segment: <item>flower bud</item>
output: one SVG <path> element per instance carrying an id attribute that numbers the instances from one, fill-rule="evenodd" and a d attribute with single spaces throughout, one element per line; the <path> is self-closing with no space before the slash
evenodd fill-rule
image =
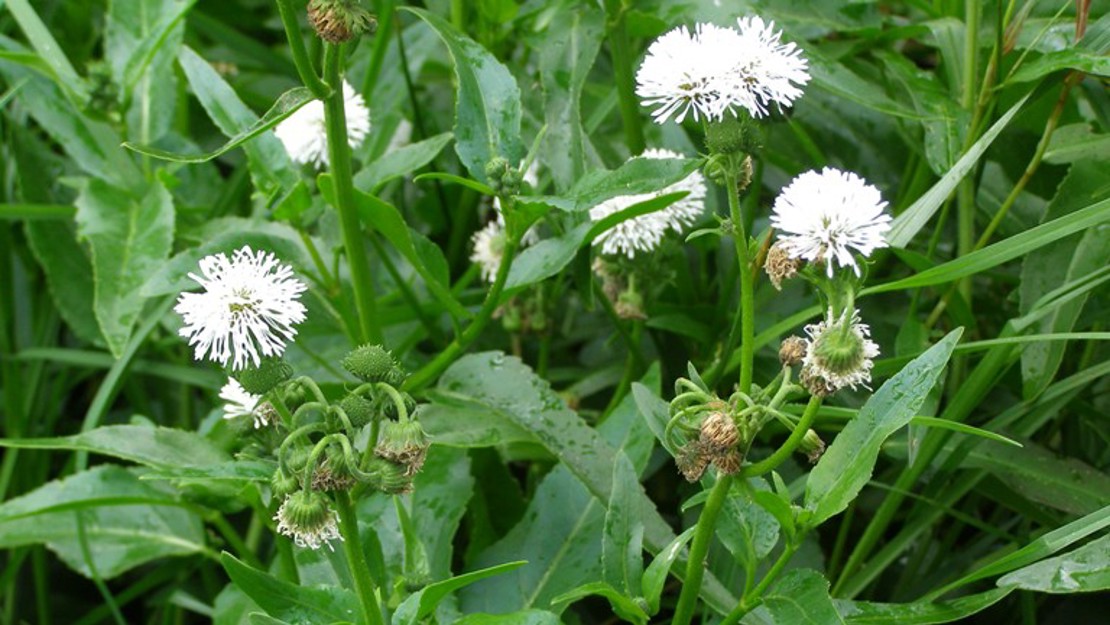
<path id="1" fill-rule="evenodd" d="M 791 336 L 784 340 L 780 347 L 779 354 L 780 362 L 785 366 L 794 366 L 800 364 L 805 357 L 807 348 L 807 343 L 804 338 L 796 336 Z"/>
<path id="2" fill-rule="evenodd" d="M 375 449 L 375 454 L 379 457 L 404 466 L 406 476 L 412 476 L 420 471 L 425 461 L 427 450 L 430 444 L 427 435 L 420 424 L 414 420 L 406 421 L 388 421 L 383 425 L 378 443 Z"/>
<path id="3" fill-rule="evenodd" d="M 279 467 L 274 473 L 271 479 L 271 490 L 275 498 L 284 498 L 299 490 L 301 486 L 295 475 L 288 473 Z"/>
<path id="4" fill-rule="evenodd" d="M 315 30 L 320 37 L 329 43 L 338 44 L 346 42 L 363 33 L 372 33 L 376 28 L 376 21 L 360 4 L 359 0 L 310 0 L 307 9 L 309 20 Z"/>
<path id="5" fill-rule="evenodd" d="M 647 315 L 644 311 L 644 305 L 642 296 L 635 290 L 629 288 L 620 293 L 614 305 L 614 309 L 618 317 L 622 319 L 647 319 Z"/>
<path id="6" fill-rule="evenodd" d="M 280 384 L 290 379 L 293 374 L 293 368 L 288 364 L 279 358 L 263 358 L 256 367 L 247 367 L 232 373 L 232 375 L 248 393 L 256 395 L 264 395 Z"/>
<path id="7" fill-rule="evenodd" d="M 343 367 L 353 375 L 366 382 L 384 382 L 392 384 L 399 384 L 404 375 L 390 352 L 380 345 L 367 344 L 359 347 L 347 354 L 342 361 Z"/>
<path id="8" fill-rule="evenodd" d="M 413 486 L 413 477 L 407 473 L 407 467 L 395 463 L 375 455 L 368 463 L 367 472 L 374 476 L 378 481 L 376 487 L 384 492 L 391 494 L 403 494 L 412 492 Z"/>
<path id="9" fill-rule="evenodd" d="M 803 383 L 807 375 L 813 379 L 822 378 L 830 394 L 846 386 L 854 388 L 858 385 L 867 386 L 873 364 L 872 359 L 879 354 L 878 346 L 869 339 L 869 326 L 861 323 L 855 310 L 846 311 L 835 319 L 830 309 L 825 321 L 807 326 L 806 331 L 810 338 L 803 366 Z"/>
<path id="10" fill-rule="evenodd" d="M 374 402 L 359 395 L 354 393 L 349 394 L 340 401 L 339 406 L 344 412 L 355 428 L 360 428 L 374 421 L 380 419 L 380 415 L 376 409 Z"/>
<path id="11" fill-rule="evenodd" d="M 736 474 L 741 468 L 743 456 L 737 448 L 732 448 L 727 451 L 714 456 L 711 463 L 716 467 L 721 474 L 728 475 Z"/>
<path id="12" fill-rule="evenodd" d="M 309 393 L 307 388 L 300 382 L 294 381 L 284 387 L 281 392 L 282 399 L 289 411 L 294 412 L 301 406 L 308 401 Z"/>
<path id="13" fill-rule="evenodd" d="M 485 165 L 485 173 L 489 186 L 494 190 L 497 195 L 502 195 L 503 188 L 502 188 L 504 176 L 510 171 L 511 166 L 505 158 L 501 157 L 494 157 Z"/>
<path id="14" fill-rule="evenodd" d="M 764 269 L 775 289 L 781 291 L 783 281 L 795 277 L 805 263 L 799 258 L 792 258 L 786 246 L 780 241 L 770 247 L 764 265 Z"/>
<path id="15" fill-rule="evenodd" d="M 699 481 L 710 464 L 710 459 L 699 441 L 694 441 L 679 448 L 675 457 L 676 465 L 683 476 L 687 481 L 692 483 Z"/>

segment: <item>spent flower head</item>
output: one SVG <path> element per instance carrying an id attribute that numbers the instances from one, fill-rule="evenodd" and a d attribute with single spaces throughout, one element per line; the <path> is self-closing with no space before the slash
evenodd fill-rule
<path id="1" fill-rule="evenodd" d="M 256 429 L 268 424 L 273 416 L 271 408 L 268 403 L 262 401 L 262 396 L 247 392 L 235 378 L 229 378 L 227 383 L 222 387 L 218 397 L 225 401 L 223 408 L 225 419 L 233 419 L 238 417 L 249 416 L 253 418 L 253 422 Z"/>
<path id="2" fill-rule="evenodd" d="M 844 387 L 850 387 L 854 390 L 858 386 L 869 388 L 873 359 L 879 355 L 879 346 L 870 339 L 869 325 L 861 323 L 857 309 L 847 309 L 837 317 L 830 308 L 823 321 L 804 327 L 808 336 L 805 356 L 802 362 L 802 377 L 824 387 L 813 389 L 825 394 L 831 394 Z"/>
<path id="3" fill-rule="evenodd" d="M 792 258 L 824 263 L 828 276 L 832 277 L 835 265 L 852 268 L 858 277 L 861 271 L 853 252 L 868 257 L 876 249 L 888 246 L 884 236 L 890 228 L 891 217 L 883 212 L 887 204 L 882 198 L 878 189 L 853 173 L 826 167 L 821 172 L 811 171 L 799 175 L 781 192 L 774 204 L 771 224 L 779 233 L 779 240 Z"/>
<path id="4" fill-rule="evenodd" d="M 294 277 L 290 267 L 281 263 L 274 254 L 244 246 L 233 253 L 230 259 L 223 253 L 208 256 L 199 261 L 200 275 L 190 273 L 189 277 L 205 289 L 200 293 L 185 292 L 179 298 L 174 310 L 182 316 L 184 325 L 178 334 L 187 338 L 197 360 L 209 359 L 238 371 L 251 364 L 257 367 L 263 356 L 280 356 L 296 334 L 295 325 L 305 320 L 305 307 L 298 300 L 306 286 Z"/>
<path id="5" fill-rule="evenodd" d="M 276 531 L 291 538 L 298 547 L 316 549 L 324 545 L 333 550 L 331 540 L 344 540 L 339 532 L 336 512 L 329 507 L 326 496 L 312 490 L 300 490 L 286 497 L 273 518 L 278 522 Z"/>
<path id="6" fill-rule="evenodd" d="M 661 196 L 678 192 L 687 192 L 686 196 L 664 209 L 623 221 L 600 235 L 595 241 L 595 245 L 600 247 L 602 253 L 609 255 L 624 255 L 632 259 L 637 253 L 653 251 L 669 230 L 681 234 L 701 217 L 705 209 L 706 184 L 702 173 L 695 171 L 685 178 L 661 190 L 647 194 L 639 194 L 614 197 L 590 209 L 590 217 L 595 222 L 635 205 Z M 683 158 L 681 154 L 665 149 L 649 149 L 642 154 L 642 158 L 659 159 Z"/>
<path id="7" fill-rule="evenodd" d="M 794 43 L 781 43 L 781 31 L 774 31 L 774 23 L 764 23 L 758 16 L 738 19 L 739 30 L 706 23 L 697 24 L 692 34 L 684 25 L 671 30 L 652 43 L 637 74 L 637 93 L 644 106 L 656 107 L 651 115 L 658 124 L 666 123 L 672 116 L 679 124 L 691 113 L 695 120 L 720 120 L 728 113 L 735 115 L 738 109 L 744 109 L 755 118 L 766 115 L 771 104 L 789 107 L 802 93 L 800 86 L 810 81 L 806 61 Z"/>
<path id="8" fill-rule="evenodd" d="M 311 100 L 276 126 L 274 132 L 285 148 L 291 159 L 298 164 L 308 164 L 320 168 L 329 165 L 329 158 L 324 103 L 320 100 Z M 348 83 L 344 80 L 342 86 L 345 101 L 344 106 L 349 146 L 353 149 L 360 146 L 370 131 L 370 112 L 362 96 Z"/>

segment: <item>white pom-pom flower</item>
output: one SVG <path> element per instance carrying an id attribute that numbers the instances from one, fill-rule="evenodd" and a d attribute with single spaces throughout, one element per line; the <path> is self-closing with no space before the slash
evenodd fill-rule
<path id="1" fill-rule="evenodd" d="M 890 228 L 891 217 L 883 212 L 887 204 L 882 198 L 879 190 L 855 174 L 827 167 L 820 172 L 810 171 L 798 176 L 781 192 L 774 204 L 771 222 L 791 257 L 825 264 L 828 277 L 832 277 L 835 265 L 852 268 L 858 277 L 861 272 L 854 253 L 867 257 L 876 249 L 888 246 L 884 236 Z"/>
<path id="2" fill-rule="evenodd" d="M 291 159 L 297 164 L 309 164 L 319 168 L 327 166 L 329 162 L 324 103 L 318 99 L 307 103 L 275 127 L 275 134 L 284 146 Z M 345 80 L 342 87 L 345 101 L 344 106 L 349 146 L 354 149 L 360 146 L 370 131 L 370 112 L 362 96 Z"/>
<path id="3" fill-rule="evenodd" d="M 294 277 L 290 267 L 279 262 L 275 255 L 262 251 L 255 252 L 247 245 L 233 253 L 230 259 L 223 253 L 207 256 L 199 261 L 200 275 L 190 273 L 189 277 L 205 289 L 198 293 L 181 293 L 174 310 L 182 316 L 185 326 L 178 332 L 194 347 L 196 360 L 210 359 L 226 367 L 230 362 L 233 370 L 244 369 L 249 363 L 257 367 L 263 356 L 281 356 L 287 343 L 296 336 L 295 325 L 305 320 L 305 307 L 298 300 L 306 286 Z"/>
<path id="4" fill-rule="evenodd" d="M 502 260 L 506 243 L 506 236 L 505 227 L 499 213 L 499 219 L 490 221 L 485 227 L 475 232 L 472 238 L 472 253 L 469 259 L 479 266 L 483 279 L 490 283 L 494 282 Z"/>
<path id="5" fill-rule="evenodd" d="M 277 532 L 292 538 L 297 547 L 316 549 L 324 545 L 333 550 L 331 540 L 343 540 L 338 528 L 337 515 L 329 506 L 325 497 L 320 493 L 309 490 L 300 490 L 286 497 L 273 518 L 277 523 Z"/>
<path id="6" fill-rule="evenodd" d="M 223 386 L 219 394 L 220 398 L 225 401 L 223 408 L 225 420 L 248 416 L 252 417 L 254 426 L 257 429 L 268 424 L 271 419 L 271 414 L 261 396 L 250 393 L 244 389 L 240 383 L 233 378 L 229 378 L 227 383 Z"/>
<path id="7" fill-rule="evenodd" d="M 652 251 L 658 246 L 668 231 L 682 233 L 701 217 L 705 208 L 706 185 L 702 173 L 695 171 L 685 178 L 657 192 L 614 197 L 590 209 L 590 218 L 596 222 L 634 205 L 660 196 L 678 192 L 687 192 L 686 196 L 664 209 L 626 220 L 601 234 L 594 243 L 605 255 L 622 255 L 632 258 L 639 253 Z M 681 154 L 665 149 L 650 149 L 641 154 L 643 158 L 660 159 L 683 158 Z"/>
<path id="8" fill-rule="evenodd" d="M 746 109 L 754 118 L 766 115 L 772 103 L 788 108 L 802 93 L 800 87 L 810 81 L 806 61 L 794 43 L 781 43 L 781 31 L 775 31 L 773 23 L 764 23 L 758 16 L 738 19 L 739 30 L 705 23 L 697 24 L 692 34 L 684 25 L 670 31 L 651 44 L 636 76 L 637 84 L 636 92 L 644 106 L 656 107 L 651 116 L 661 125 L 672 118 L 680 124 L 688 114 L 696 120 L 714 121 L 722 119 L 726 113 L 735 114 L 738 108 Z"/>

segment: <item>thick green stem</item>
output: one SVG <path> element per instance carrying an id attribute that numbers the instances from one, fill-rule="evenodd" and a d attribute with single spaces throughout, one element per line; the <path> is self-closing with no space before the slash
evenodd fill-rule
<path id="1" fill-rule="evenodd" d="M 697 527 L 691 547 L 685 578 L 671 625 L 688 625 L 692 619 L 705 570 L 705 562 L 709 546 L 713 537 L 715 525 L 723 506 L 734 478 L 732 475 L 720 475 L 710 493 L 698 521 Z"/>
<path id="2" fill-rule="evenodd" d="M 633 155 L 638 155 L 644 150 L 645 144 L 639 107 L 635 92 L 635 85 L 632 54 L 626 27 L 626 9 L 621 2 L 606 2 L 608 13 L 608 39 L 624 132 L 628 148 Z"/>
<path id="3" fill-rule="evenodd" d="M 970 113 L 974 113 L 976 103 L 978 66 L 978 37 L 980 10 L 979 0 L 968 0 L 965 4 L 965 40 L 963 76 L 963 90 L 961 94 L 961 106 Z M 969 176 L 960 184 L 957 194 L 957 251 L 959 256 L 963 256 L 971 252 L 975 242 L 974 226 L 975 210 L 975 188 L 973 176 Z M 963 279 L 958 284 L 958 289 L 970 307 L 971 303 L 971 279 Z"/>
<path id="4" fill-rule="evenodd" d="M 522 233 L 515 233 L 507 239 L 503 250 L 501 262 L 494 282 L 480 310 L 463 332 L 435 358 L 407 379 L 402 388 L 407 391 L 417 390 L 430 383 L 452 363 L 456 360 L 471 343 L 478 338 L 500 304 L 501 298 Z"/>
<path id="5" fill-rule="evenodd" d="M 748 476 L 757 476 L 770 472 L 786 461 L 802 441 L 815 419 L 823 399 L 812 395 L 801 418 L 791 434 L 781 447 L 770 456 L 759 462 L 744 468 L 743 475 Z"/>
<path id="6" fill-rule="evenodd" d="M 292 0 L 278 0 L 279 11 L 298 73 L 302 81 L 315 97 L 322 100 L 329 96 L 330 87 L 321 80 L 311 62 L 301 34 L 296 9 L 293 4 Z"/>
<path id="7" fill-rule="evenodd" d="M 379 606 L 376 587 L 362 549 L 356 514 L 349 495 L 346 491 L 338 491 L 335 496 L 335 502 L 340 521 L 340 531 L 343 537 L 344 549 L 357 594 L 363 611 L 364 621 L 367 625 L 384 625 L 386 621 Z"/>
<path id="8" fill-rule="evenodd" d="M 342 46 L 327 44 L 324 65 L 326 81 L 332 86 L 331 94 L 324 100 L 330 168 L 334 183 L 336 207 L 339 213 L 346 255 L 353 285 L 360 327 L 360 341 L 381 344 L 383 340 L 381 331 L 377 323 L 376 307 L 369 264 L 364 250 L 361 228 L 356 208 L 352 172 L 351 156 L 346 125 L 345 102 L 341 79 Z"/>

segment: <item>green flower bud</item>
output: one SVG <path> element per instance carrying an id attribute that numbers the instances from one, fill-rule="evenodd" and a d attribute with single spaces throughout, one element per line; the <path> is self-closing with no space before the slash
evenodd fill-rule
<path id="1" fill-rule="evenodd" d="M 504 157 L 494 157 L 485 165 L 485 174 L 488 181 L 489 185 L 496 193 L 500 194 L 503 177 L 511 168 L 509 163 Z"/>
<path id="2" fill-rule="evenodd" d="M 278 522 L 276 531 L 292 538 L 298 547 L 316 549 L 334 539 L 341 539 L 338 529 L 336 515 L 331 509 L 325 496 L 315 491 L 307 490 L 300 490 L 286 497 L 274 518 Z"/>
<path id="3" fill-rule="evenodd" d="M 398 375 L 403 375 L 390 352 L 380 345 L 372 345 L 368 344 L 359 347 L 352 351 L 343 359 L 342 364 L 345 369 L 360 379 L 367 382 L 385 382 L 394 383 Z"/>
<path id="4" fill-rule="evenodd" d="M 407 473 L 407 468 L 403 465 L 397 464 L 386 459 L 375 456 L 368 462 L 367 471 L 378 480 L 376 487 L 384 492 L 391 494 L 402 494 L 412 492 L 413 484 L 412 476 Z"/>
<path id="5" fill-rule="evenodd" d="M 709 123 L 706 138 L 706 146 L 710 154 L 733 155 L 751 154 L 762 148 L 762 141 L 758 124 L 749 117 L 736 117 L 726 116 L 722 120 Z"/>
<path id="6" fill-rule="evenodd" d="M 256 367 L 249 367 L 239 371 L 233 372 L 233 376 L 247 392 L 257 395 L 263 395 L 282 383 L 290 379 L 293 374 L 293 368 L 279 358 L 263 358 Z"/>
<path id="7" fill-rule="evenodd" d="M 279 467 L 274 473 L 271 479 L 271 490 L 275 498 L 283 498 L 288 496 L 299 490 L 301 486 L 295 475 L 287 473 Z"/>
<path id="8" fill-rule="evenodd" d="M 808 459 L 811 464 L 815 464 L 823 454 L 826 448 L 826 444 L 816 432 L 812 429 L 808 429 L 800 445 L 800 449 L 806 454 Z"/>
<path id="9" fill-rule="evenodd" d="M 294 412 L 301 406 L 307 402 L 309 397 L 309 391 L 302 383 L 294 381 L 283 388 L 281 393 L 282 399 L 290 412 Z"/>
<path id="10" fill-rule="evenodd" d="M 374 421 L 378 420 L 382 417 L 375 408 L 375 403 L 368 399 L 357 394 L 349 394 L 341 400 L 339 406 L 346 414 L 354 427 L 360 428 Z"/>

